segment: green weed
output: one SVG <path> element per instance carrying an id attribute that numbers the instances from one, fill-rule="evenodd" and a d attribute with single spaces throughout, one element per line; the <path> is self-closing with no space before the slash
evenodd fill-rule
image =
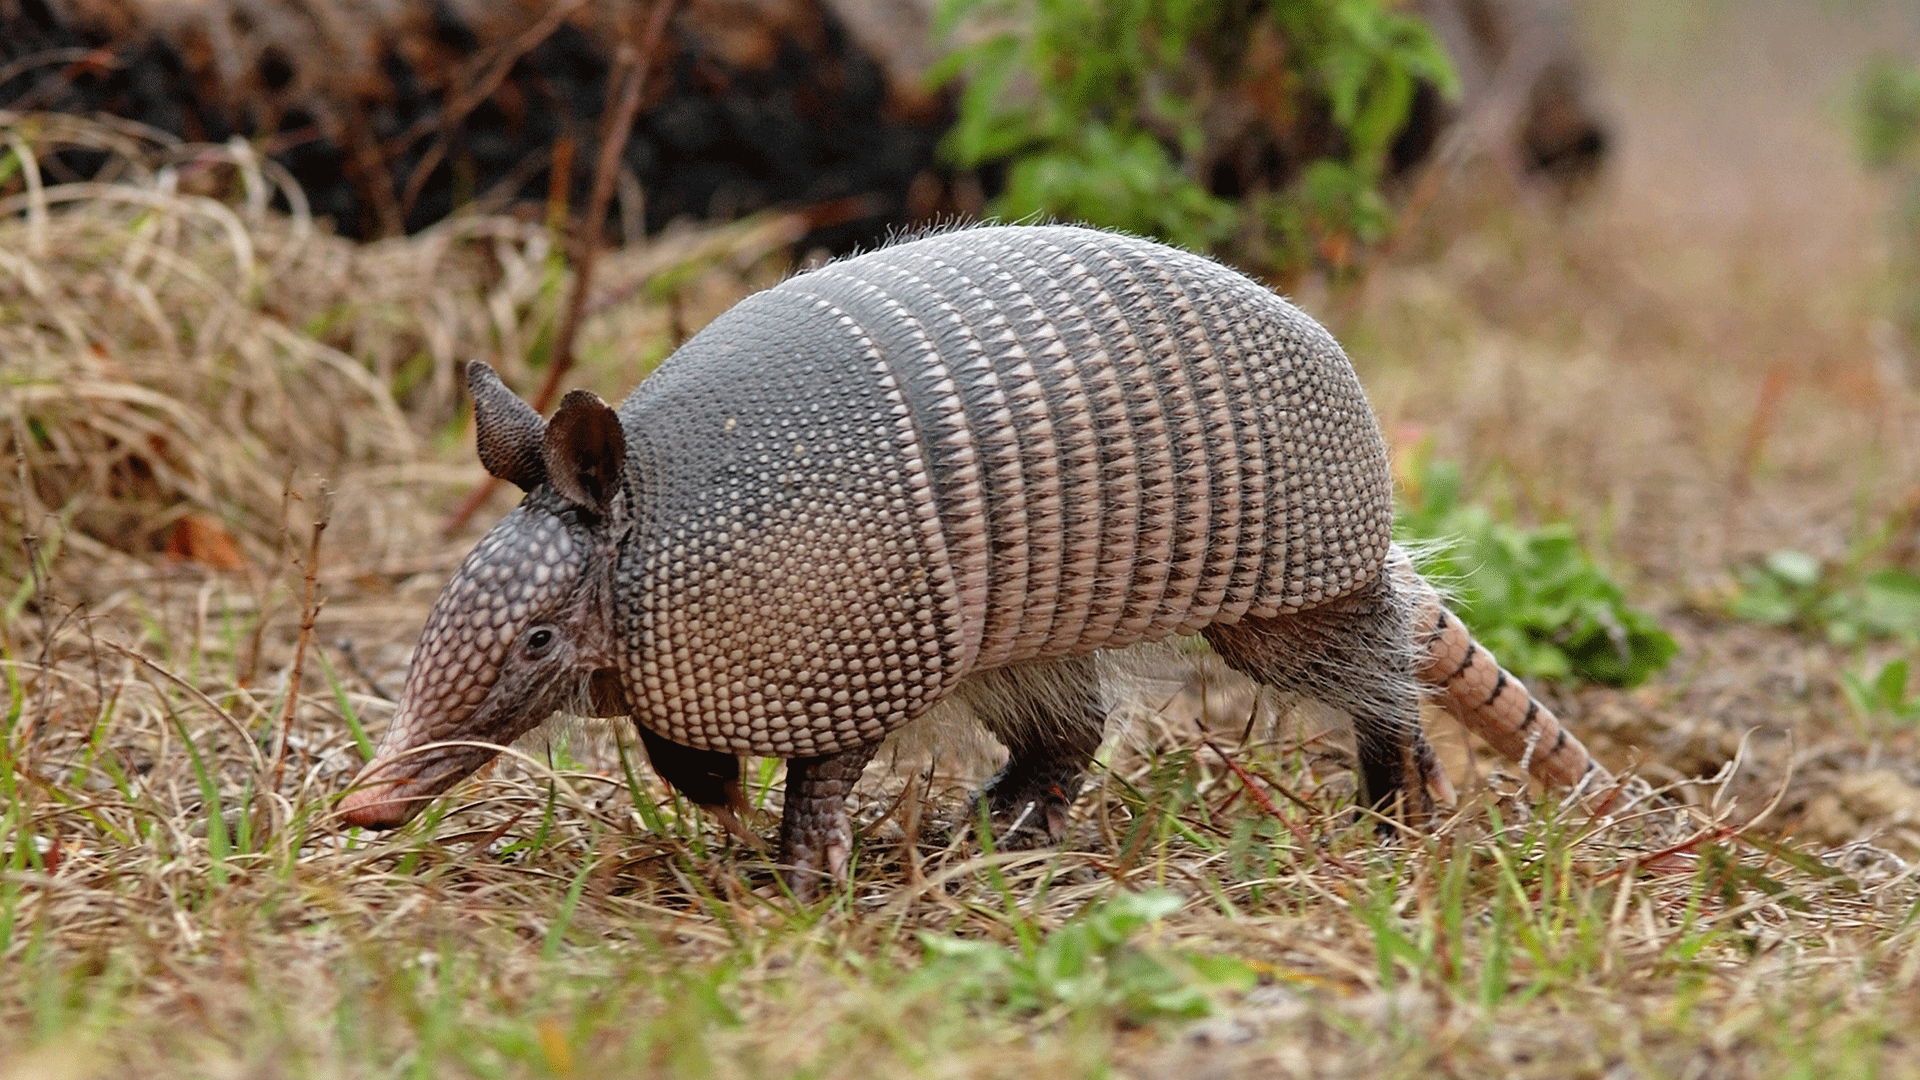
<path id="1" fill-rule="evenodd" d="M 1736 570 L 1737 591 L 1728 599 L 1727 612 L 1735 617 L 1822 637 L 1839 646 L 1854 646 L 1870 640 L 1890 638 L 1920 643 L 1920 574 L 1897 566 L 1874 567 L 1870 551 L 1864 551 L 1842 563 L 1830 564 L 1804 552 L 1783 548 Z"/>
<path id="2" fill-rule="evenodd" d="M 1635 686 L 1664 668 L 1677 651 L 1677 645 L 1649 614 L 1627 605 L 1623 590 L 1582 547 L 1571 527 L 1561 524 L 1527 528 L 1496 521 L 1486 508 L 1460 502 L 1461 472 L 1452 463 L 1430 460 L 1418 463 L 1397 516 L 1397 535 L 1427 552 L 1421 569 L 1453 592 L 1450 601 L 1481 642 L 1511 670 L 1522 677 L 1582 680 L 1620 687 Z"/>
<path id="3" fill-rule="evenodd" d="M 1909 665 L 1905 659 L 1896 659 L 1885 664 L 1872 674 L 1845 672 L 1840 673 L 1841 691 L 1849 705 L 1862 720 L 1886 719 L 1904 723 L 1920 722 L 1920 693 L 1909 693 Z"/>
<path id="4" fill-rule="evenodd" d="M 1920 66 L 1890 57 L 1881 57 L 1868 64 L 1862 73 L 1856 91 L 1855 119 L 1862 158 L 1870 166 L 1887 167 L 1910 161 L 1910 156 L 1920 149 Z"/>
<path id="5" fill-rule="evenodd" d="M 921 933 L 928 961 L 914 979 L 992 1008 L 1004 1008 L 1022 1015 L 1052 1011 L 1109 1013 L 1137 1023 L 1157 1018 L 1202 1016 L 1211 1011 L 1211 993 L 1221 988 L 1249 988 L 1257 979 L 1254 970 L 1225 956 L 1179 956 L 1138 943 L 1135 939 L 1156 922 L 1179 911 L 1185 903 L 1173 893 L 1152 891 L 1139 893 L 1124 892 L 1090 906 L 1061 927 L 1036 941 L 1024 940 L 1013 950 L 992 942 Z"/>

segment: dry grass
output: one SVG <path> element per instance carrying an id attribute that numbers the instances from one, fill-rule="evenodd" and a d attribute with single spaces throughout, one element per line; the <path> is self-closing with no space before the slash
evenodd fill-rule
<path id="1" fill-rule="evenodd" d="M 1851 167 L 1836 90 L 1866 48 L 1920 37 L 1896 17 L 1826 28 L 1795 8 L 1645 4 L 1595 16 L 1624 137 L 1614 175 L 1576 210 L 1540 205 L 1484 173 L 1461 178 L 1398 260 L 1357 293 L 1300 298 L 1340 324 L 1397 439 L 1428 438 L 1472 469 L 1477 495 L 1519 518 L 1570 518 L 1683 640 L 1672 672 L 1637 692 L 1563 691 L 1558 702 L 1611 765 L 1633 762 L 1662 792 L 1599 821 L 1481 771 L 1458 818 L 1393 850 L 1347 819 L 1344 753 L 1310 724 L 1242 743 L 1246 693 L 1216 672 L 1177 673 L 1101 767 L 1062 852 L 990 854 L 954 818 L 977 774 L 904 756 L 871 774 L 858 809 L 867 829 L 853 886 L 816 910 L 766 897 L 760 859 L 676 802 L 602 739 L 535 747 L 392 837 L 342 834 L 328 808 L 387 715 L 424 608 L 472 536 L 440 542 L 436 525 L 478 473 L 457 420 L 453 364 L 474 354 L 500 362 L 520 386 L 548 345 L 566 278 L 538 227 L 474 218 L 405 242 L 354 247 L 269 204 L 277 180 L 242 148 L 174 147 L 143 133 L 49 117 L 0 117 L 13 161 L 45 159 L 58 143 L 110 148 L 121 171 L 109 185 L 0 187 L 0 432 L 10 463 L 0 487 L 0 675 L 0 1076 L 1212 1076 L 1493 1075 L 1531 1077 L 1906 1075 L 1920 1006 L 1920 780 L 1913 725 L 1853 714 L 1835 677 L 1894 655 L 1741 624 L 1722 614 L 1732 565 L 1776 546 L 1840 555 L 1908 512 L 1920 479 L 1915 370 L 1875 333 L 1886 195 Z M 769 219 L 608 254 L 581 344 L 581 381 L 616 396 L 683 333 L 769 277 L 790 223 Z M 314 651 L 294 670 L 306 548 L 325 513 Z M 1126 934 L 1124 897 L 1164 894 L 1178 909 Z"/>

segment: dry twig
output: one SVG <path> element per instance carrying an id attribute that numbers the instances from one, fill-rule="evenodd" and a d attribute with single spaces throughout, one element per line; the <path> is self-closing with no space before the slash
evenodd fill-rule
<path id="1" fill-rule="evenodd" d="M 278 733 L 277 744 L 271 775 L 265 787 L 267 791 L 279 791 L 307 652 L 324 599 L 317 596 L 317 573 L 321 540 L 331 518 L 331 494 L 323 484 L 318 495 L 319 507 L 311 525 L 310 539 L 305 558 L 301 563 L 304 574 L 302 617 L 292 665 L 289 672 L 287 692 Z"/>

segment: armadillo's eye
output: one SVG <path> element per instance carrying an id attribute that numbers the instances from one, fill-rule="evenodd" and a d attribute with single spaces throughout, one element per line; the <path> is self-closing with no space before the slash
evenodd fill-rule
<path id="1" fill-rule="evenodd" d="M 524 650 L 525 654 L 530 657 L 536 658 L 548 651 L 552 646 L 555 636 L 553 631 L 546 627 L 537 627 L 528 634 Z"/>
<path id="2" fill-rule="evenodd" d="M 570 508 L 562 511 L 558 516 L 562 524 L 571 527 L 579 524 L 581 520 L 581 514 L 579 510 L 575 508 Z"/>

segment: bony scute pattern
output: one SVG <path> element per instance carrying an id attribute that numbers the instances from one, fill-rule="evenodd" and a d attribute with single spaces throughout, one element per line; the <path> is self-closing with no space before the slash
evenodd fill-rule
<path id="1" fill-rule="evenodd" d="M 1122 647 L 1249 615 L 1272 616 L 1329 601 L 1369 582 L 1386 557 L 1391 515 L 1384 444 L 1346 357 L 1319 326 L 1267 290 L 1210 261 L 1123 236 L 1066 228 L 987 228 L 937 236 L 821 268 L 745 301 L 694 337 L 620 407 L 641 485 L 667 477 L 634 553 L 645 583 L 616 595 L 643 608 L 624 668 L 646 724 L 677 742 L 740 753 L 819 754 L 872 740 L 917 713 L 970 671 Z M 688 554 L 743 519 L 758 539 L 752 559 Z M 725 576 L 741 595 L 714 597 L 713 574 Z M 727 520 L 701 514 L 724 499 Z M 817 648 L 792 643 L 819 633 Z"/>
<path id="2" fill-rule="evenodd" d="M 650 490 L 650 524 L 622 558 L 623 597 L 634 609 L 621 670 L 644 723 L 674 741 L 703 749 L 793 757 L 818 755 L 878 740 L 905 715 L 916 715 L 940 695 L 947 658 L 958 651 L 959 606 L 934 529 L 933 492 L 910 413 L 871 338 L 842 309 L 815 298 L 765 294 L 735 309 L 748 335 L 814 341 L 789 363 L 769 370 L 753 340 L 722 339 L 688 380 L 662 369 L 658 402 L 636 411 L 637 393 L 622 411 L 660 420 L 628 419 L 639 476 L 706 471 L 705 483 Z M 715 399 L 719 383 L 730 385 L 725 422 L 697 424 L 687 403 Z M 716 543 L 741 526 L 736 542 Z"/>

